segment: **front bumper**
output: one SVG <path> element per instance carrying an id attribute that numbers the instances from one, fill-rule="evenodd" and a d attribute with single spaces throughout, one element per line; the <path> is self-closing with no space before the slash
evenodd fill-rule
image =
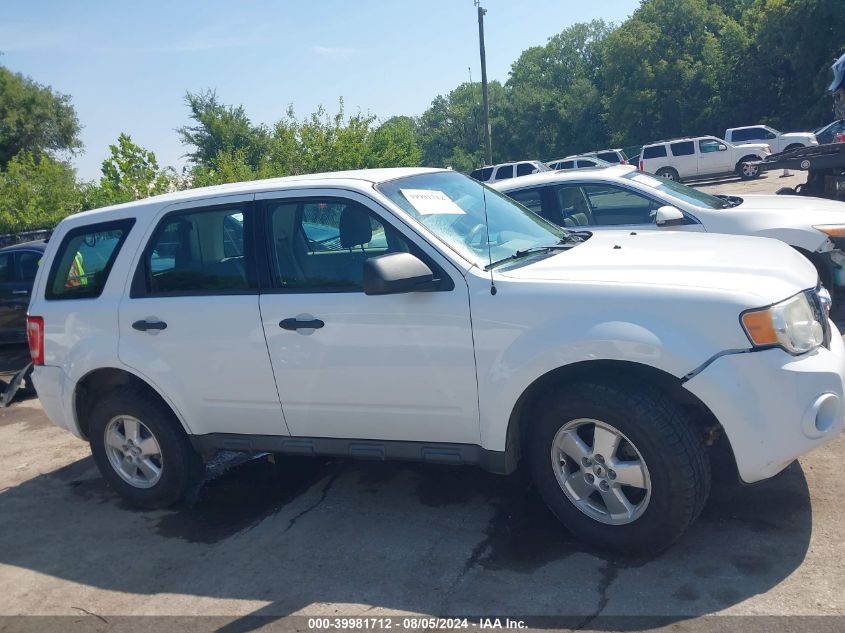
<path id="1" fill-rule="evenodd" d="M 798 457 L 832 440 L 842 431 L 845 414 L 845 345 L 836 327 L 831 323 L 830 349 L 821 348 L 797 358 L 780 349 L 773 349 L 725 355 L 717 359 L 699 374 L 683 385 L 707 406 L 722 425 L 733 450 L 740 477 L 746 484 L 772 477 Z"/>

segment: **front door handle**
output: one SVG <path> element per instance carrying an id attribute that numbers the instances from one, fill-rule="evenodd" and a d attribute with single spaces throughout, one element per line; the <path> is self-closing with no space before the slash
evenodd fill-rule
<path id="1" fill-rule="evenodd" d="M 280 321 L 279 326 L 283 329 L 287 330 L 310 329 L 317 329 L 321 328 L 325 325 L 323 321 L 319 319 L 304 320 L 300 320 L 296 318 L 287 318 Z"/>
<path id="2" fill-rule="evenodd" d="M 137 330 L 142 332 L 150 330 L 162 330 L 166 329 L 167 325 L 165 322 L 160 321 L 156 321 L 138 320 L 132 324 L 132 327 Z"/>
<path id="3" fill-rule="evenodd" d="M 13 296 L 14 295 L 25 295 L 29 294 L 29 290 L 23 289 L 17 289 L 12 291 Z"/>

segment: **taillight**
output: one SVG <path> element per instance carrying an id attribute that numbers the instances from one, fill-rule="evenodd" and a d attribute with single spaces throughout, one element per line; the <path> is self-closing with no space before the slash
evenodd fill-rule
<path id="1" fill-rule="evenodd" d="M 639 171 L 644 171 L 644 162 L 641 158 L 639 161 Z"/>
<path id="2" fill-rule="evenodd" d="M 44 365 L 44 322 L 43 317 L 37 316 L 27 316 L 27 336 L 30 354 L 32 361 L 35 365 Z"/>

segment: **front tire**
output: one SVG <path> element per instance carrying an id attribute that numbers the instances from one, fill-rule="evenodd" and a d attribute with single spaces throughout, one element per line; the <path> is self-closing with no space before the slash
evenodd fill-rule
<path id="1" fill-rule="evenodd" d="M 94 408 L 90 416 L 89 435 L 93 457 L 104 479 L 124 498 L 133 505 L 146 508 L 165 508 L 180 501 L 193 492 L 201 481 L 204 470 L 202 458 L 195 452 L 174 414 L 159 400 L 140 391 L 122 387 L 106 395 Z"/>
<path id="2" fill-rule="evenodd" d="M 560 389 L 539 407 L 540 413 L 529 438 L 529 456 L 534 482 L 546 503 L 559 520 L 580 539 L 592 545 L 629 554 L 656 553 L 670 546 L 697 517 L 706 502 L 710 486 L 710 467 L 702 435 L 678 405 L 665 394 L 646 383 L 628 381 L 611 383 L 589 382 L 573 383 Z"/>
<path id="3" fill-rule="evenodd" d="M 758 156 L 750 155 L 742 158 L 739 162 L 736 168 L 736 172 L 742 180 L 752 180 L 760 177 L 761 173 L 760 167 L 756 165 L 750 165 L 748 161 L 754 161 L 761 160 Z"/>

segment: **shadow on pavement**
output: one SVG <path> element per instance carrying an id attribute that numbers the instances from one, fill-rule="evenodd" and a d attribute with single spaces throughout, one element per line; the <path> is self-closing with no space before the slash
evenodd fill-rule
<path id="1" fill-rule="evenodd" d="M 246 631 L 316 603 L 339 603 L 337 616 L 347 604 L 435 615 L 539 615 L 572 617 L 572 626 L 602 627 L 603 616 L 662 616 L 674 622 L 723 609 L 776 586 L 799 566 L 807 551 L 811 529 L 810 498 L 804 474 L 797 463 L 776 478 L 754 486 L 718 485 L 699 521 L 678 544 L 657 558 L 645 560 L 610 557 L 584 548 L 556 522 L 522 474 L 502 478 L 469 468 L 298 458 L 247 457 L 229 453 L 209 467 L 206 483 L 193 502 L 173 511 L 138 511 L 127 507 L 104 483 L 89 457 L 0 492 L 0 563 L 94 587 L 147 596 L 152 602 L 159 593 L 268 602 L 266 606 L 226 627 L 231 631 Z"/>

